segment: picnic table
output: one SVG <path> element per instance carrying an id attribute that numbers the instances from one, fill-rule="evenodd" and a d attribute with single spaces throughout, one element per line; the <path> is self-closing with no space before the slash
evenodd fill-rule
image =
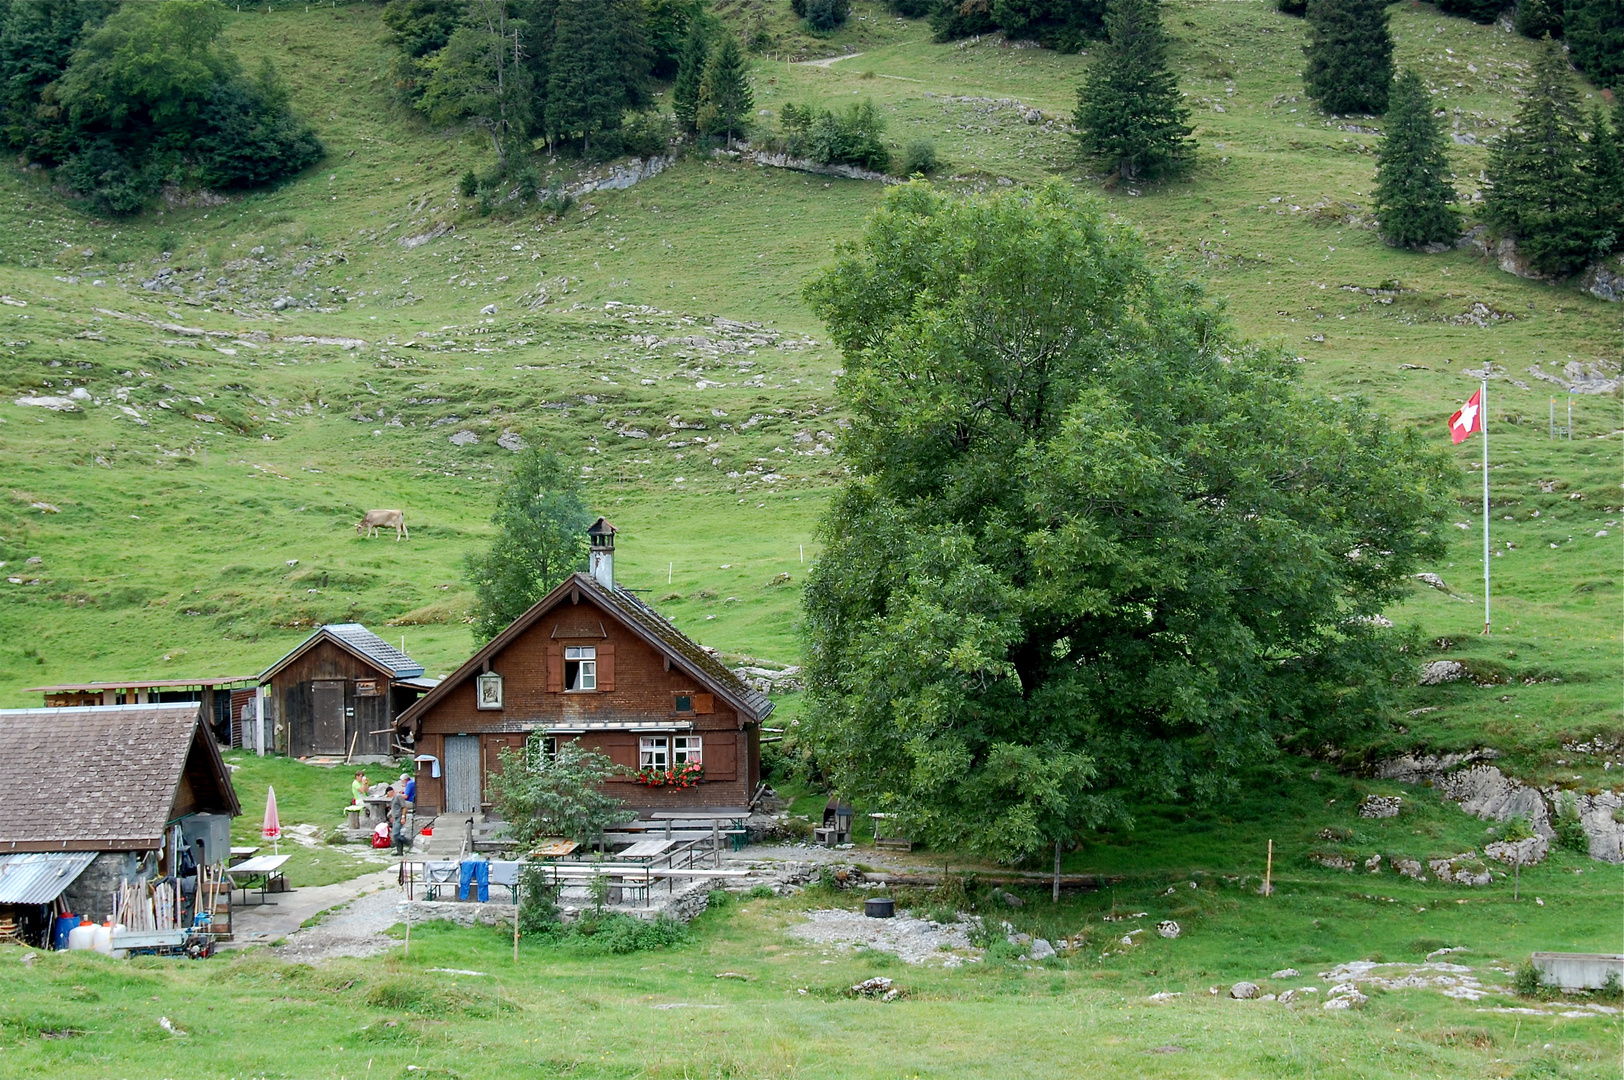
<path id="1" fill-rule="evenodd" d="M 252 857 L 260 850 L 258 846 L 231 846 L 229 850 L 229 864 L 234 865 Z"/>
<path id="2" fill-rule="evenodd" d="M 231 880 L 233 888 L 241 888 L 244 893 L 244 903 L 246 907 L 248 893 L 257 883 L 261 896 L 260 904 L 271 903 L 267 898 L 268 891 L 276 880 L 285 880 L 281 868 L 292 856 L 275 854 L 257 856 L 227 868 L 225 872 Z"/>
<path id="3" fill-rule="evenodd" d="M 640 840 L 614 855 L 615 860 L 636 863 L 651 863 L 664 854 L 677 843 L 673 840 Z"/>
<path id="4" fill-rule="evenodd" d="M 564 858 L 576 852 L 581 845 L 576 841 L 561 839 L 554 839 L 542 844 L 530 853 L 531 858 L 548 859 Z"/>

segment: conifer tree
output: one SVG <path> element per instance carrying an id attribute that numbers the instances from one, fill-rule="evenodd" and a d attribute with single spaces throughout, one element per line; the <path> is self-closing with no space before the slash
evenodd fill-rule
<path id="1" fill-rule="evenodd" d="M 726 134 L 730 149 L 734 134 L 743 130 L 746 120 L 754 104 L 752 91 L 748 81 L 748 67 L 737 40 L 732 34 L 725 34 L 711 52 L 701 80 L 696 119 L 699 129 L 706 134 Z"/>
<path id="2" fill-rule="evenodd" d="M 1624 91 L 1624 0 L 1568 0 L 1563 18 L 1563 28 L 1574 64 L 1598 85 Z"/>
<path id="3" fill-rule="evenodd" d="M 711 51 L 711 36 L 709 28 L 696 18 L 691 24 L 680 53 L 677 73 L 672 91 L 673 112 L 682 130 L 692 133 L 698 131 L 696 120 L 699 104 L 700 90 L 706 64 Z"/>
<path id="4" fill-rule="evenodd" d="M 1593 111 L 1590 137 L 1588 141 L 1585 166 L 1590 192 L 1590 215 L 1593 257 L 1601 258 L 1624 245 L 1624 145 L 1624 133 L 1618 121 L 1624 120 L 1624 105 L 1614 123 L 1609 124 L 1603 111 L 1598 108 Z"/>
<path id="5" fill-rule="evenodd" d="M 1334 114 L 1362 113 L 1379 114 L 1386 112 L 1393 73 L 1393 47 L 1384 0 L 1308 0 L 1309 43 L 1304 47 L 1308 62 L 1303 76 L 1307 91 L 1326 112 Z"/>
<path id="6" fill-rule="evenodd" d="M 1536 60 L 1524 100 L 1511 127 L 1491 151 L 1483 216 L 1496 229 L 1515 238 L 1520 252 L 1535 271 L 1545 274 L 1569 274 L 1582 268 L 1591 256 L 1594 242 L 1589 184 L 1582 168 L 1586 150 L 1579 135 L 1579 100 L 1560 47 L 1548 39 L 1540 56 Z"/>
<path id="7" fill-rule="evenodd" d="M 1193 156 L 1189 110 L 1183 105 L 1176 80 L 1167 63 L 1168 41 L 1155 0 L 1113 0 L 1104 16 L 1108 39 L 1099 49 L 1080 92 L 1075 121 L 1084 153 L 1102 160 L 1122 179 L 1154 178 L 1183 171 Z"/>
<path id="8" fill-rule="evenodd" d="M 1376 205 L 1383 236 L 1394 245 L 1410 247 L 1454 240 L 1459 231 L 1458 219 L 1450 204 L 1458 197 L 1448 178 L 1450 171 L 1441 124 L 1433 114 L 1428 92 L 1419 74 L 1413 69 L 1405 71 L 1395 83 L 1386 116 L 1385 136 L 1378 154 Z"/>
<path id="9" fill-rule="evenodd" d="M 648 100 L 643 78 L 649 67 L 649 54 L 641 34 L 640 7 L 635 0 L 569 0 L 557 4 L 548 74 L 546 113 L 546 126 L 549 139 L 583 138 L 583 151 L 590 154 L 593 136 L 619 128 L 625 110 L 643 105 Z"/>

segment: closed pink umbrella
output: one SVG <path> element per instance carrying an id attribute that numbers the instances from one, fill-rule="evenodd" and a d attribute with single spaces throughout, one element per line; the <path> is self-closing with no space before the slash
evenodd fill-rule
<path id="1" fill-rule="evenodd" d="M 281 834 L 278 811 L 274 787 L 268 787 L 267 801 L 261 833 L 263 838 L 273 840 L 273 852 L 277 852 L 277 842 Z"/>

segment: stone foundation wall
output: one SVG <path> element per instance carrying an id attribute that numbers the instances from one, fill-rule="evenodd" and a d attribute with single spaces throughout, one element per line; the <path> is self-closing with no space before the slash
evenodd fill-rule
<path id="1" fill-rule="evenodd" d="M 131 852 L 104 852 L 99 855 L 64 893 L 62 899 L 73 914 L 87 917 L 98 923 L 111 918 L 113 895 L 124 880 L 139 878 L 140 853 Z"/>

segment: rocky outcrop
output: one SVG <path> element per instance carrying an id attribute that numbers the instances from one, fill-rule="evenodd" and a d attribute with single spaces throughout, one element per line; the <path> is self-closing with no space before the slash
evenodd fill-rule
<path id="1" fill-rule="evenodd" d="M 1515 240 L 1511 238 L 1501 238 L 1495 250 L 1495 258 L 1500 269 L 1504 272 L 1526 279 L 1543 280 L 1544 276 L 1532 269 L 1526 258 L 1519 253 Z"/>
<path id="2" fill-rule="evenodd" d="M 852 179 L 876 181 L 891 184 L 902 183 L 900 179 L 881 172 L 843 164 L 823 164 L 807 158 L 796 158 L 784 153 L 773 153 L 762 151 L 753 151 L 746 156 L 759 165 L 809 173 Z"/>
<path id="3" fill-rule="evenodd" d="M 1596 298 L 1611 302 L 1624 302 L 1624 257 L 1608 262 L 1603 262 L 1592 265 L 1580 280 L 1580 287 Z"/>
<path id="4" fill-rule="evenodd" d="M 1575 800 L 1576 808 L 1589 840 L 1589 853 L 1592 858 L 1614 863 L 1624 862 L 1624 824 L 1617 819 L 1624 814 L 1624 797 L 1614 792 L 1602 792 L 1596 795 L 1578 795 Z"/>
<path id="5" fill-rule="evenodd" d="M 1491 883 L 1491 874 L 1478 857 L 1475 851 L 1470 851 L 1449 857 L 1428 860 L 1428 865 L 1441 882 L 1471 886 L 1485 886 Z"/>
<path id="6" fill-rule="evenodd" d="M 1546 837 L 1535 836 L 1517 841 L 1501 841 L 1489 843 L 1485 847 L 1485 857 L 1510 865 L 1527 866 L 1534 865 L 1544 860 L 1548 854 L 1550 843 Z"/>

